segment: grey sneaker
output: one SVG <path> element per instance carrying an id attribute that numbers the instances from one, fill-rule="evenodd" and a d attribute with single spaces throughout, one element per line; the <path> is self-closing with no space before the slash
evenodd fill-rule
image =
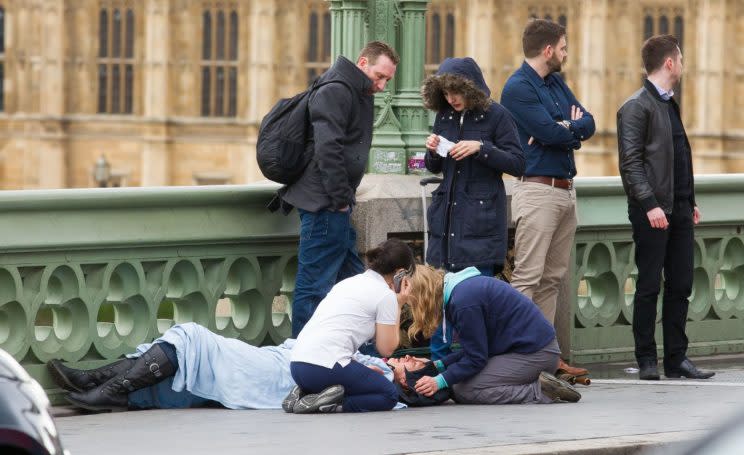
<path id="1" fill-rule="evenodd" d="M 299 386 L 295 385 L 284 399 L 282 402 L 282 409 L 288 413 L 292 413 L 296 404 L 305 394 L 300 388 Z"/>
<path id="2" fill-rule="evenodd" d="M 293 412 L 298 414 L 313 413 L 326 413 L 335 412 L 337 407 L 341 405 L 344 397 L 344 387 L 340 385 L 332 385 L 317 394 L 308 394 L 301 398 L 294 406 Z"/>
<path id="3" fill-rule="evenodd" d="M 581 398 L 581 394 L 572 386 L 567 382 L 557 378 L 549 373 L 541 372 L 539 379 L 540 384 L 543 395 L 549 398 L 554 402 L 578 402 Z"/>

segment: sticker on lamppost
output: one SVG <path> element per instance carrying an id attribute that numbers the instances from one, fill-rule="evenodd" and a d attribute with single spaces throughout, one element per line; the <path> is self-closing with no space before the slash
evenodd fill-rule
<path id="1" fill-rule="evenodd" d="M 406 163 L 405 150 L 385 150 L 378 148 L 372 148 L 370 151 L 370 173 L 391 174 L 406 174 Z"/>
<path id="2" fill-rule="evenodd" d="M 426 173 L 425 160 L 425 152 L 415 152 L 409 157 L 407 165 L 408 165 L 408 174 L 421 174 Z"/>

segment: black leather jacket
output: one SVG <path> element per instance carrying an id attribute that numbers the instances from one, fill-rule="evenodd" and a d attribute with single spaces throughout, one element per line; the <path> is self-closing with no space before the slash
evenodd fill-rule
<path id="1" fill-rule="evenodd" d="M 660 206 L 665 213 L 671 213 L 674 201 L 674 143 L 667 105 L 662 100 L 655 87 L 650 81 L 646 80 L 643 87 L 626 100 L 617 113 L 617 128 L 620 176 L 628 198 L 637 202 L 647 211 Z M 690 199 L 691 206 L 695 207 L 694 190 L 694 180 Z M 691 150 L 686 134 L 684 135 L 688 150 Z M 693 179 L 692 163 L 690 165 L 690 178 Z M 675 109 L 679 109 L 676 102 L 672 100 Z"/>

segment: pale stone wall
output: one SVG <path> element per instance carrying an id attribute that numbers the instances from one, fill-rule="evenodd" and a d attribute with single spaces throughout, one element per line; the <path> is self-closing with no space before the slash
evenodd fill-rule
<path id="1" fill-rule="evenodd" d="M 279 97 L 291 95 L 305 87 L 309 10 L 322 0 L 0 0 L 5 13 L 4 111 L 0 113 L 0 189 L 91 187 L 93 163 L 104 153 L 124 185 L 187 185 L 199 183 L 244 183 L 262 179 L 254 160 L 256 133 L 261 117 Z M 597 135 L 576 154 L 580 175 L 613 175 L 617 173 L 615 113 L 619 105 L 639 86 L 642 76 L 640 54 L 644 14 L 682 14 L 685 19 L 684 49 L 686 73 L 682 90 L 684 120 L 693 144 L 695 169 L 697 173 L 744 172 L 744 116 L 738 114 L 744 105 L 744 49 L 738 44 L 744 36 L 744 0 L 569 0 L 565 2 L 508 0 L 432 0 L 432 5 L 451 3 L 455 18 L 455 54 L 472 56 L 480 63 L 496 100 L 506 79 L 522 61 L 520 32 L 529 16 L 567 16 L 570 58 L 564 72 L 568 83 L 597 120 Z M 206 7 L 237 11 L 239 19 L 237 114 L 234 118 L 200 117 L 202 30 L 202 13 Z M 135 15 L 133 114 L 97 114 L 99 12 L 101 7 L 131 8 Z"/>

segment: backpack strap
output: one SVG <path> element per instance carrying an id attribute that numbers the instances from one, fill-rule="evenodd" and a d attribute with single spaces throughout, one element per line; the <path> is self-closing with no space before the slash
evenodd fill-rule
<path id="1" fill-rule="evenodd" d="M 320 88 L 326 85 L 336 83 L 344 85 L 351 93 L 353 98 L 354 92 L 350 84 L 342 80 L 334 80 L 319 82 L 318 83 L 319 79 L 316 79 L 312 84 L 308 90 L 311 94 Z"/>

